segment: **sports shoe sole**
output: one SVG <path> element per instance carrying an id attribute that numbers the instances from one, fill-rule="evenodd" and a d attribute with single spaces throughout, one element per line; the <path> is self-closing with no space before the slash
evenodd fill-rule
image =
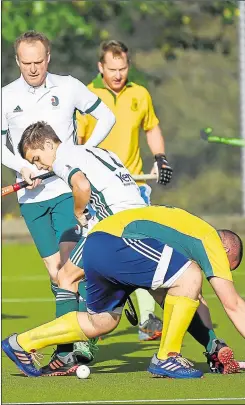
<path id="1" fill-rule="evenodd" d="M 238 373 L 240 369 L 239 363 L 235 360 L 234 359 L 234 355 L 233 350 L 229 347 L 224 347 L 220 349 L 217 356 L 219 361 L 221 362 L 224 367 L 223 373 L 221 374 L 229 374 Z"/>
<path id="2" fill-rule="evenodd" d="M 142 341 L 150 341 L 155 340 L 161 337 L 162 334 L 163 333 L 158 331 L 156 332 L 151 336 L 147 334 L 149 333 L 142 331 L 144 330 L 141 330 L 142 334 L 143 337 L 145 333 L 145 336 L 147 337 L 140 338 L 140 337 L 139 335 L 139 340 Z"/>
<path id="3" fill-rule="evenodd" d="M 62 371 L 63 372 L 59 371 L 55 371 L 50 373 L 46 373 L 41 375 L 42 377 L 46 377 L 61 376 L 65 376 L 69 375 L 74 374 L 79 366 L 80 365 L 74 365 L 74 366 L 69 369 L 70 370 Z"/>
<path id="4" fill-rule="evenodd" d="M 150 372 L 153 378 L 159 378 L 176 379 L 194 379 L 201 378 L 205 377 L 203 375 L 199 377 L 200 376 L 196 377 L 182 376 L 177 377 L 166 375 L 158 374 L 153 370 L 151 371 L 150 367 L 146 370 L 149 372 Z"/>

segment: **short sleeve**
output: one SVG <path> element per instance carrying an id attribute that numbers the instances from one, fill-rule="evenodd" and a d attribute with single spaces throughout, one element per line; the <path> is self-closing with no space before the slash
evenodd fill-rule
<path id="1" fill-rule="evenodd" d="M 64 163 L 64 160 L 62 159 L 56 159 L 53 165 L 53 170 L 58 177 L 59 177 L 67 184 L 71 187 L 71 180 L 72 176 L 77 172 L 82 170 L 81 169 L 75 165 L 74 166 L 70 166 L 69 164 Z"/>
<path id="2" fill-rule="evenodd" d="M 101 99 L 91 91 L 80 81 L 70 76 L 70 84 L 72 88 L 72 92 L 74 99 L 74 104 L 75 108 L 79 110 L 81 114 L 89 114 L 94 111 L 101 102 Z"/>
<path id="3" fill-rule="evenodd" d="M 207 256 L 210 268 L 206 271 L 203 269 L 207 277 L 212 276 L 218 277 L 227 280 L 232 281 L 232 275 L 227 255 L 225 251 L 217 231 L 214 231 L 208 235 L 204 238 L 203 243 Z"/>
<path id="4" fill-rule="evenodd" d="M 142 123 L 142 128 L 146 131 L 150 130 L 157 126 L 159 123 L 159 121 L 155 113 L 152 101 L 152 99 L 148 91 L 145 88 L 145 99 L 144 97 L 145 105 L 145 114 Z"/>

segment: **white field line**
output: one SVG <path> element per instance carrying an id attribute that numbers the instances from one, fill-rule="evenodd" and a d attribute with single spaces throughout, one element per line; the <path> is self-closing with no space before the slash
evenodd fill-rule
<path id="1" fill-rule="evenodd" d="M 236 397 L 234 398 L 230 397 L 232 398 L 190 398 L 168 399 L 156 399 L 152 400 L 148 399 L 136 400 L 125 400 L 99 401 L 65 402 L 43 402 L 37 403 L 39 402 L 31 403 L 26 402 L 18 403 L 2 403 L 2 405 L 57 405 L 61 405 L 65 404 L 70 405 L 94 404 L 130 404 L 153 403 L 176 402 L 181 402 L 181 403 L 185 402 L 196 401 L 235 401 L 244 400 L 245 398 L 245 397 L 240 398 Z"/>
<path id="2" fill-rule="evenodd" d="M 49 276 L 44 274 L 45 275 L 35 275 L 31 276 L 27 275 L 15 276 L 2 276 L 2 282 L 17 282 L 21 281 L 25 282 L 40 281 L 47 281 L 49 280 Z"/>
<path id="3" fill-rule="evenodd" d="M 51 302 L 55 302 L 55 298 L 46 298 L 41 297 L 39 298 L 2 298 L 2 303 L 40 303 Z"/>

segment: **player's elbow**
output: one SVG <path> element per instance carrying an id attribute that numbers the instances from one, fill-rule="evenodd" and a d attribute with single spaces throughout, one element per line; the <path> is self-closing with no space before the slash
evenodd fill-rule
<path id="1" fill-rule="evenodd" d="M 116 118 L 112 111 L 109 111 L 108 113 L 108 117 L 107 119 L 111 127 L 111 128 L 115 125 L 116 121 Z"/>
<path id="2" fill-rule="evenodd" d="M 71 184 L 73 192 L 73 194 L 80 194 L 89 195 L 90 198 L 91 190 L 90 183 L 82 172 L 78 172 L 74 174 L 71 179 Z"/>
<path id="3" fill-rule="evenodd" d="M 83 181 L 76 182 L 73 187 L 73 194 L 75 195 L 79 195 L 79 194 L 83 195 L 83 198 L 87 197 L 88 201 L 90 199 L 91 191 L 90 183 L 86 180 L 81 180 Z"/>

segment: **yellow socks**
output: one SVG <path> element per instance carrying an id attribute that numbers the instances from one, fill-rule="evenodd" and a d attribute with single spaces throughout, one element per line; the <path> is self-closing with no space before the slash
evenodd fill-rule
<path id="1" fill-rule="evenodd" d="M 167 295 L 165 300 L 163 318 L 163 331 L 160 344 L 159 350 L 157 356 L 159 359 L 163 360 L 168 357 L 168 353 L 173 352 L 180 353 L 183 340 L 184 336 L 195 313 L 199 305 L 199 300 L 193 300 L 187 297 L 183 297 L 177 296 Z"/>
<path id="2" fill-rule="evenodd" d="M 30 352 L 32 349 L 37 350 L 53 344 L 58 344 L 71 343 L 75 341 L 87 341 L 88 339 L 85 335 L 80 326 L 77 319 L 77 312 L 70 312 L 50 322 L 28 331 L 24 333 L 18 335 L 17 340 L 19 344 L 25 351 Z"/>

